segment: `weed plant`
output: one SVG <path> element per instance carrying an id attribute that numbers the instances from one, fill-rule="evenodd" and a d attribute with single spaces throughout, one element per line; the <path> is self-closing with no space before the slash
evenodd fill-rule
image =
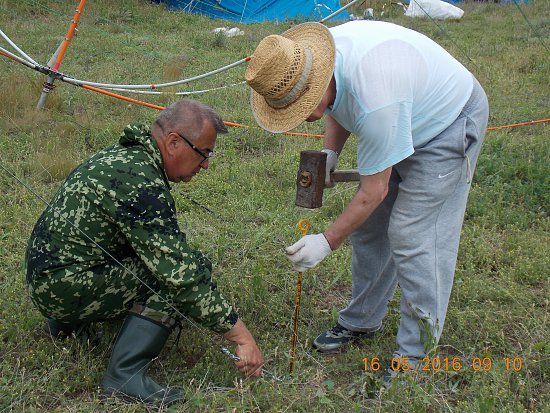
<path id="1" fill-rule="evenodd" d="M 346 244 L 314 269 L 304 273 L 295 374 L 288 374 L 296 277 L 282 251 L 300 236 L 295 223 L 305 216 L 312 222 L 311 233 L 323 231 L 345 206 L 355 191 L 354 184 L 342 184 L 326 191 L 323 208 L 304 211 L 294 206 L 296 173 L 300 150 L 322 148 L 320 139 L 268 134 L 257 127 L 249 109 L 249 90 L 242 83 L 245 65 L 233 69 L 171 90 L 194 91 L 237 85 L 192 96 L 216 109 L 226 120 L 247 125 L 220 136 L 211 166 L 189 183 L 173 186 L 181 225 L 193 247 L 203 250 L 215 263 L 214 278 L 249 326 L 265 355 L 267 370 L 281 379 L 245 380 L 219 350 L 220 337 L 184 324 L 179 343 L 173 338 L 150 372 L 158 381 L 185 388 L 187 404 L 146 411 L 317 412 L 402 411 L 495 412 L 548 411 L 550 388 L 549 280 L 550 260 L 550 160 L 548 123 L 489 131 L 479 159 L 465 219 L 453 291 L 439 352 L 441 358 L 459 358 L 463 367 L 457 371 L 445 367 L 381 392 L 377 379 L 382 374 L 363 362 L 378 357 L 383 370 L 389 365 L 399 321 L 399 292 L 390 304 L 383 334 L 370 341 L 353 345 L 344 353 L 324 358 L 311 350 L 312 338 L 335 323 L 338 310 L 347 303 L 351 292 L 350 246 Z M 58 342 L 39 334 L 42 318 L 26 294 L 22 265 L 27 240 L 37 217 L 69 171 L 92 153 L 115 142 L 123 127 L 132 121 L 152 122 L 158 111 L 101 95 L 57 81 L 43 111 L 35 110 L 44 76 L 0 55 L 3 80 L 0 90 L 0 354 L 0 412 L 142 412 L 144 407 L 100 401 L 97 390 L 120 322 L 104 323 L 105 337 L 97 348 L 75 339 Z M 245 36 L 226 38 L 214 33 L 213 28 L 237 24 L 178 12 L 140 0 L 99 0 L 86 3 L 78 31 L 59 70 L 80 79 L 113 83 L 157 83 L 195 76 L 247 57 L 265 35 L 282 32 L 296 22 L 239 25 Z M 546 118 L 550 116 L 550 1 L 533 0 L 522 4 L 462 3 L 465 14 L 459 22 L 407 18 L 392 2 L 375 3 L 375 17 L 404 25 L 429 35 L 445 47 L 475 74 L 487 91 L 491 104 L 490 127 Z M 0 29 L 35 60 L 45 65 L 64 37 L 78 2 L 61 0 L 0 0 Z M 164 107 L 179 98 L 174 95 L 131 95 Z M 340 168 L 355 167 L 353 136 L 340 160 Z M 298 131 L 322 134 L 322 123 L 302 125 Z M 32 189 L 32 193 L 10 175 L 14 174 Z"/>

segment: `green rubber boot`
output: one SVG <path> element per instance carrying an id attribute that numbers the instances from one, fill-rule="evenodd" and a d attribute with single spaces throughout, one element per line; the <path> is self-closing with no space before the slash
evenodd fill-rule
<path id="1" fill-rule="evenodd" d="M 168 405 L 183 400 L 182 392 L 179 390 L 161 386 L 145 375 L 151 363 L 159 354 L 163 348 L 170 334 L 170 329 L 152 320 L 136 314 L 130 314 L 126 319 L 120 331 L 113 349 L 107 370 L 102 381 L 102 396 L 107 397 L 115 396 L 127 402 L 141 402 L 149 404 L 159 404 Z"/>

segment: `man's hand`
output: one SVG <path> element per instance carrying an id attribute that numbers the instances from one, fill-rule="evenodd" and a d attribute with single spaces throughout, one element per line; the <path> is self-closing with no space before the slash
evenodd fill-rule
<path id="1" fill-rule="evenodd" d="M 237 344 L 236 351 L 236 356 L 241 359 L 234 364 L 241 373 L 248 377 L 260 377 L 262 374 L 262 368 L 264 364 L 264 360 L 260 350 L 257 345 L 253 337 L 241 319 L 239 319 L 232 329 L 224 334 L 224 338 L 225 338 L 233 343 Z"/>
<path id="2" fill-rule="evenodd" d="M 331 174 L 336 168 L 338 160 L 338 153 L 330 149 L 325 148 L 321 151 L 327 154 L 326 163 L 325 183 L 325 187 L 333 187 L 334 183 L 331 180 Z"/>
<path id="3" fill-rule="evenodd" d="M 262 368 L 264 364 L 264 360 L 260 351 L 255 342 L 246 344 L 238 345 L 236 349 L 236 354 L 241 360 L 235 363 L 235 365 L 240 372 L 247 377 L 260 377 L 262 374 Z"/>
<path id="4" fill-rule="evenodd" d="M 292 262 L 294 270 L 301 272 L 307 269 L 315 266 L 325 258 L 332 250 L 325 236 L 321 233 L 321 234 L 306 235 L 294 244 L 286 248 L 287 258 Z"/>

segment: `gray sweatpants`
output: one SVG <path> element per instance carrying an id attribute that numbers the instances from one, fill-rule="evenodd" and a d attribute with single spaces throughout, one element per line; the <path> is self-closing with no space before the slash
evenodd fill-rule
<path id="1" fill-rule="evenodd" d="M 340 312 L 339 323 L 351 331 L 368 331 L 380 326 L 387 311 L 387 306 L 394 293 L 397 283 L 401 289 L 401 316 L 397 339 L 397 350 L 395 354 L 399 356 L 422 357 L 440 340 L 452 287 L 461 230 L 471 180 L 487 125 L 489 108 L 486 94 L 475 78 L 471 97 L 454 123 L 424 146 L 415 149 L 415 153 L 393 167 L 388 195 L 366 222 L 351 235 L 353 249 L 351 266 L 353 283 L 351 300 L 347 307 Z"/>

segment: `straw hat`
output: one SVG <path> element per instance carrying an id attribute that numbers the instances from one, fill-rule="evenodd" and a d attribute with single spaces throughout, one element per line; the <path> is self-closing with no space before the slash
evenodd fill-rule
<path id="1" fill-rule="evenodd" d="M 335 47 L 333 38 L 328 29 L 320 23 L 309 22 L 298 25 L 279 35 L 271 35 L 264 38 L 257 47 L 251 59 L 245 74 L 245 79 L 251 87 L 251 105 L 254 116 L 259 125 L 270 132 L 279 133 L 293 129 L 309 117 L 320 103 L 332 77 L 335 59 Z"/>

